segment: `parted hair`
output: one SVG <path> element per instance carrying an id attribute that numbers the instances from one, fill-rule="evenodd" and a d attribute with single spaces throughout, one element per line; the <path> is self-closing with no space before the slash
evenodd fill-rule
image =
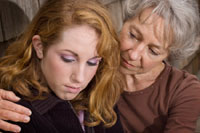
<path id="1" fill-rule="evenodd" d="M 170 46 L 169 47 L 169 58 L 177 59 L 181 59 L 185 57 L 187 57 L 191 55 L 198 49 L 200 40 L 199 41 L 200 33 L 200 18 L 198 4 L 196 0 L 126 0 L 125 6 L 124 7 L 124 11 L 125 21 L 136 16 L 141 14 L 144 9 L 149 8 L 153 8 L 152 14 L 153 13 L 155 13 L 163 18 L 165 23 L 164 35 Z M 172 40 L 168 39 L 171 38 Z"/>
<path id="2" fill-rule="evenodd" d="M 41 74 L 40 63 L 32 44 L 32 37 L 35 35 L 40 35 L 45 54 L 49 47 L 59 40 L 61 33 L 68 27 L 75 25 L 88 25 L 95 29 L 98 35 L 99 39 L 97 46 L 98 55 L 102 57 L 102 60 L 98 67 L 97 72 L 87 88 L 82 91 L 76 98 L 71 101 L 76 111 L 84 110 L 90 114 L 87 121 L 84 122 L 89 126 L 94 126 L 102 123 L 106 126 L 111 126 L 116 122 L 117 116 L 113 109 L 113 107 L 116 103 L 122 91 L 122 83 L 123 81 L 118 70 L 120 63 L 120 53 L 119 42 L 108 12 L 101 4 L 94 0 L 47 0 L 39 10 L 23 34 L 12 44 L 8 48 L 4 57 L 0 58 L 0 87 L 13 91 L 30 100 L 34 100 L 39 99 L 50 92 L 45 82 L 44 76 Z M 33 92 L 31 88 L 36 89 L 37 93 Z"/>

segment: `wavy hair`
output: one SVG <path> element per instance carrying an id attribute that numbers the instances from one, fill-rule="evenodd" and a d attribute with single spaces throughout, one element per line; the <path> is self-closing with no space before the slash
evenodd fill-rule
<path id="1" fill-rule="evenodd" d="M 191 55 L 198 49 L 200 40 L 198 40 L 200 36 L 200 18 L 198 4 L 196 0 L 127 0 L 124 7 L 125 21 L 131 18 L 141 14 L 144 9 L 148 8 L 153 7 L 153 9 L 152 13 L 155 13 L 163 18 L 164 18 L 165 24 L 164 34 L 165 40 L 163 41 L 167 41 L 170 44 L 169 49 L 169 58 L 176 59 L 181 59 L 185 57 L 187 57 Z"/>
<path id="2" fill-rule="evenodd" d="M 103 59 L 100 64 L 94 77 L 87 88 L 82 91 L 72 102 L 73 105 L 76 111 L 85 110 L 90 114 L 88 119 L 85 123 L 90 126 L 95 126 L 102 122 L 106 126 L 112 126 L 116 122 L 117 116 L 113 109 L 113 107 L 116 103 L 122 91 L 122 85 L 123 81 L 118 70 L 120 63 L 120 53 L 119 42 L 108 12 L 102 5 L 94 0 L 47 0 L 39 10 L 26 30 L 7 50 L 5 56 L 0 59 L 0 87 L 8 89 L 11 88 L 15 92 L 30 100 L 42 98 L 43 94 L 48 94 L 49 90 L 46 86 L 44 77 L 41 73 L 39 62 L 32 45 L 32 37 L 39 34 L 43 43 L 44 53 L 47 51 L 49 46 L 55 44 L 51 42 L 59 41 L 59 37 L 65 28 L 75 25 L 88 25 L 95 29 L 99 37 L 99 41 L 97 45 L 97 50 L 99 55 Z M 34 88 L 38 91 L 37 96 L 35 94 L 30 88 Z"/>

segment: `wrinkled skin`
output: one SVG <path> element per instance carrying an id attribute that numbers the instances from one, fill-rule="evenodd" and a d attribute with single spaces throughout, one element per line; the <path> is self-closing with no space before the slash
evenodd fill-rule
<path id="1" fill-rule="evenodd" d="M 14 103 L 20 100 L 20 98 L 16 96 L 13 92 L 9 91 L 6 91 L 2 89 L 0 89 L 0 128 L 6 131 L 19 132 L 21 128 L 19 126 L 12 124 L 9 123 L 3 120 L 9 120 L 17 122 L 24 122 L 26 123 L 30 121 L 30 117 L 29 116 L 31 115 L 31 111 L 29 109 L 22 106 Z"/>

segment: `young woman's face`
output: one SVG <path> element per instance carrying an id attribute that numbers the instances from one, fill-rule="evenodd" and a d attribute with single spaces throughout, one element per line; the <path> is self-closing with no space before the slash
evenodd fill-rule
<path id="1" fill-rule="evenodd" d="M 161 65 L 163 60 L 167 57 L 168 53 L 167 47 L 165 46 L 164 45 L 163 35 L 164 27 L 163 18 L 160 17 L 155 14 L 154 14 L 149 17 L 148 17 L 152 11 L 152 10 L 153 9 L 149 8 L 144 10 L 140 17 L 136 17 L 129 20 L 124 24 L 122 30 L 120 34 L 121 50 L 121 59 L 122 57 L 121 69 L 124 74 L 142 74 L 150 72 L 155 68 L 160 65 Z M 143 23 L 139 20 L 143 20 L 146 19 Z"/>
<path id="2" fill-rule="evenodd" d="M 62 34 L 60 41 L 50 46 L 45 54 L 41 58 L 40 56 L 41 62 L 41 68 L 47 82 L 51 90 L 60 98 L 66 100 L 71 100 L 77 96 L 83 89 L 85 89 L 96 73 L 99 63 L 101 59 L 98 55 L 96 48 L 98 41 L 98 36 L 94 29 L 86 25 L 82 25 L 66 29 Z"/>

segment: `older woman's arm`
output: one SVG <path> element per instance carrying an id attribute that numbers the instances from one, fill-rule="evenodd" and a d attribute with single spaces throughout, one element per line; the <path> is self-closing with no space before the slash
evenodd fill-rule
<path id="1" fill-rule="evenodd" d="M 8 120 L 18 122 L 29 122 L 30 118 L 31 112 L 29 109 L 22 106 L 14 103 L 20 100 L 20 98 L 16 96 L 13 92 L 0 89 L 0 129 L 7 131 L 19 132 L 20 131 L 20 127 L 16 125 L 10 123 L 5 120 Z"/>
<path id="2" fill-rule="evenodd" d="M 173 97 L 171 97 L 171 106 L 169 107 L 168 118 L 165 128 L 165 129 L 164 133 L 194 133 L 196 127 L 196 123 L 198 118 L 200 115 L 200 83 L 198 80 L 194 80 L 191 75 L 190 78 L 185 78 L 185 79 L 181 84 L 176 86 L 177 87 L 173 93 Z"/>

